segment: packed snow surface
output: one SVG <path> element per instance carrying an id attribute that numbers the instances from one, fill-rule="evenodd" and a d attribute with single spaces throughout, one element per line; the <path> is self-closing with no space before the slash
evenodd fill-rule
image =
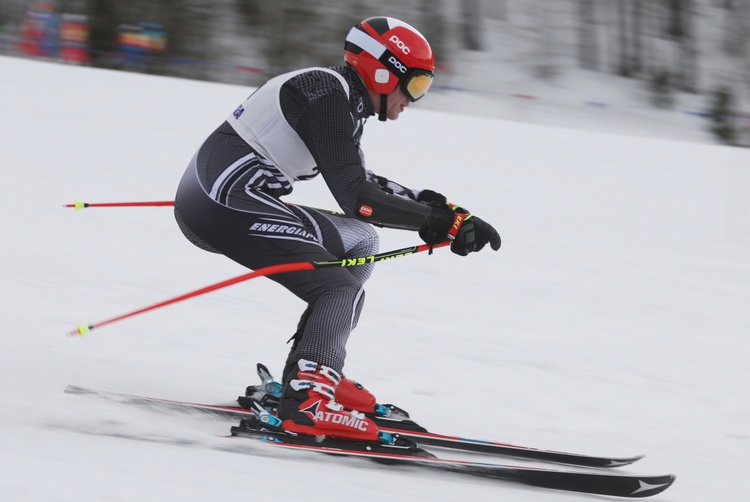
<path id="1" fill-rule="evenodd" d="M 745 500 L 750 416 L 750 151 L 695 142 L 573 129 L 424 110 L 417 103 L 391 124 L 369 121 L 364 142 L 369 168 L 410 187 L 436 189 L 496 226 L 503 239 L 502 248 L 461 258 L 444 249 L 380 263 L 367 286 L 367 306 L 348 346 L 347 375 L 364 383 L 383 402 L 397 403 L 433 431 L 561 450 L 620 456 L 645 453 L 647 458 L 620 471 L 678 475 L 675 485 L 657 499 L 678 502 Z M 94 330 L 83 338 L 65 336 L 79 324 L 95 323 L 246 272 L 237 264 L 194 247 L 179 233 L 170 208 L 91 208 L 79 211 L 61 207 L 76 200 L 88 202 L 171 200 L 186 164 L 202 141 L 251 91 L 247 88 L 75 67 L 0 57 L 0 153 L 5 172 L 4 211 L 0 213 L 3 321 L 0 356 L 0 498 L 4 500 L 300 500 L 312 493 L 321 500 L 447 500 L 586 501 L 596 497 L 320 457 L 284 454 L 250 441 L 223 439 L 231 423 L 204 417 L 171 415 L 63 393 L 67 384 L 199 402 L 227 402 L 256 382 L 255 362 L 263 362 L 278 374 L 304 304 L 269 279 L 256 279 Z M 322 179 L 299 184 L 288 201 L 336 209 Z M 380 229 L 382 251 L 419 243 L 418 235 Z M 604 122 L 587 128 L 613 130 Z"/>

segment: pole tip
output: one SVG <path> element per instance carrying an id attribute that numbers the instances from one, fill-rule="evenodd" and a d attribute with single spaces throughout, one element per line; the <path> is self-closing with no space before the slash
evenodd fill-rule
<path id="1" fill-rule="evenodd" d="M 84 208 L 89 207 L 88 203 L 81 202 L 76 200 L 74 203 L 66 204 L 63 205 L 63 207 L 68 208 L 73 208 L 77 211 Z"/>
<path id="2" fill-rule="evenodd" d="M 83 325 L 78 325 L 76 329 L 69 332 L 67 336 L 79 336 L 83 337 L 85 335 L 89 333 L 92 328 L 91 326 Z"/>

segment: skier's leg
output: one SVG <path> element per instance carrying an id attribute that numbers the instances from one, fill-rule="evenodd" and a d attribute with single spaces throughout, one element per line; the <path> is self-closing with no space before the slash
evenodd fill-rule
<path id="1" fill-rule="evenodd" d="M 219 252 L 251 269 L 285 263 L 313 261 L 332 261 L 344 258 L 349 253 L 375 250 L 377 246 L 377 235 L 369 225 L 353 220 L 351 225 L 346 218 L 326 214 L 302 207 L 288 206 L 277 199 L 259 191 L 249 193 L 240 210 L 226 207 L 210 199 L 198 183 L 197 176 L 189 169 L 183 179 L 175 201 L 175 209 L 184 229 L 188 230 L 194 241 L 197 236 L 203 245 Z M 272 275 L 268 277 L 281 284 L 308 304 L 307 321 L 290 360 L 303 358 L 321 363 L 341 372 L 346 354 L 345 348 L 348 337 L 361 309 L 362 283 L 371 273 L 371 264 L 360 267 L 336 267 Z M 346 230 L 342 237 L 336 223 Z"/>
<path id="2" fill-rule="evenodd" d="M 300 320 L 297 331 L 293 337 L 294 342 L 283 373 L 285 381 L 288 371 L 296 371 L 296 364 L 299 359 L 316 360 L 315 355 L 320 349 L 321 340 L 331 337 L 331 333 L 339 333 L 338 338 L 339 347 L 336 351 L 341 357 L 345 357 L 345 347 L 349 333 L 357 324 L 364 302 L 365 292 L 360 288 L 353 297 L 342 298 L 340 291 L 332 291 L 331 294 L 322 295 L 309 305 Z M 368 224 L 349 218 L 314 211 L 310 211 L 310 217 L 323 227 L 333 226 L 341 239 L 343 252 L 338 259 L 373 255 L 378 252 L 379 241 L 377 232 Z M 374 264 L 363 265 L 343 268 L 357 280 L 360 285 L 368 279 L 372 272 Z M 343 360 L 326 358 L 324 363 L 340 372 L 343 368 Z M 337 319 L 341 322 L 350 319 L 346 326 L 342 325 L 332 329 L 331 319 Z M 343 306 L 347 308 L 346 312 L 340 311 Z"/>

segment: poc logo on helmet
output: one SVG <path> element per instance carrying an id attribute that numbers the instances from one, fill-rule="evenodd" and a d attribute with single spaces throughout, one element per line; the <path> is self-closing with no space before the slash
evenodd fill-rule
<path id="1" fill-rule="evenodd" d="M 390 56 L 388 60 L 395 68 L 403 74 L 405 74 L 408 70 L 406 66 L 405 66 L 393 56 Z"/>
<path id="2" fill-rule="evenodd" d="M 410 54 L 410 48 L 395 35 L 392 35 L 389 41 L 393 43 L 405 54 Z"/>

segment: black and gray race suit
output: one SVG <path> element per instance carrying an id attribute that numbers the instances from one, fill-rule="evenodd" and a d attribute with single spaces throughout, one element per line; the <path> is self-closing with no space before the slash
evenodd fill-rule
<path id="1" fill-rule="evenodd" d="M 366 119 L 374 114 L 373 104 L 358 74 L 348 67 L 302 69 L 271 79 L 245 100 L 203 144 L 192 159 L 180 183 L 175 200 L 175 216 L 182 231 L 190 241 L 204 249 L 222 254 L 251 269 L 292 262 L 327 261 L 376 254 L 378 247 L 378 235 L 369 223 L 386 227 L 419 230 L 431 224 L 431 207 L 415 201 L 418 193 L 365 170 L 360 141 Z M 341 373 L 344 365 L 346 342 L 359 317 L 364 298 L 363 285 L 372 272 L 372 264 L 353 267 L 335 267 L 269 276 L 309 304 L 299 323 L 288 365 L 302 358 L 328 365 Z M 280 197 L 291 194 L 294 182 L 311 179 L 320 174 L 344 214 L 336 214 L 283 202 Z"/>

